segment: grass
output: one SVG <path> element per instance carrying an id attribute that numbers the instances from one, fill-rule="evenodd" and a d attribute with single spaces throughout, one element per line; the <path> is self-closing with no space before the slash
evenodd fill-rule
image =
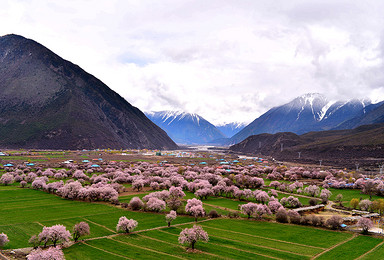
<path id="1" fill-rule="evenodd" d="M 74 260 L 82 259 L 83 260 L 100 260 L 117 259 L 115 260 L 123 259 L 127 259 L 127 258 L 114 255 L 92 247 L 86 244 L 80 243 L 78 243 L 64 250 L 66 259 L 69 260 L 73 259 Z"/>
<path id="2" fill-rule="evenodd" d="M 352 236 L 351 234 L 331 231 L 302 226 L 290 225 L 276 223 L 247 220 L 240 220 L 234 219 L 230 220 L 224 219 L 218 219 L 218 220 L 201 223 L 202 226 L 210 227 L 232 232 L 239 232 L 243 234 L 253 235 L 256 234 L 261 234 L 262 237 L 287 241 L 304 245 L 326 248 L 338 243 Z"/>
<path id="3" fill-rule="evenodd" d="M 199 223 L 209 235 L 209 243 L 199 242 L 196 245 L 197 252 L 186 251 L 184 246 L 178 244 L 178 236 L 183 228 L 189 227 L 193 224 L 186 224 L 125 235 L 121 235 L 89 241 L 84 244 L 75 244 L 75 251 L 72 247 L 64 250 L 67 259 L 97 259 L 98 253 L 102 254 L 103 259 L 121 259 L 118 257 L 126 257 L 130 259 L 148 259 L 152 258 L 171 259 L 177 258 L 190 259 L 267 259 L 275 258 L 282 259 L 310 259 L 331 247 L 352 238 L 351 234 L 291 225 L 286 225 L 269 222 L 263 222 L 229 219 L 214 219 L 209 221 Z M 352 259 L 348 256 L 359 256 L 371 249 L 381 241 L 379 239 L 362 236 L 358 237 L 324 254 L 320 258 L 331 259 Z M 344 250 L 352 250 L 358 243 L 366 243 L 364 247 L 356 253 L 352 253 L 345 258 L 334 253 L 344 245 Z"/>
<path id="4" fill-rule="evenodd" d="M 51 226 L 57 224 L 64 224 L 70 231 L 74 224 L 87 219 L 97 224 L 87 221 L 91 229 L 91 235 L 88 237 L 98 237 L 113 234 L 115 230 L 118 219 L 122 216 L 136 219 L 139 223 L 138 230 L 157 227 L 166 225 L 164 214 L 156 214 L 141 212 L 133 212 L 111 206 L 112 205 L 101 203 L 92 203 L 67 200 L 54 195 L 43 192 L 30 189 L 23 189 L 12 186 L 0 186 L 0 231 L 9 235 L 10 243 L 4 248 L 17 248 L 28 247 L 28 241 L 31 236 L 40 233 L 43 225 Z M 180 216 L 173 223 L 181 223 L 194 221 L 191 217 Z"/>
<path id="5" fill-rule="evenodd" d="M 8 235 L 10 242 L 4 249 L 28 247 L 28 239 L 41 231 L 43 226 L 51 226 L 57 224 L 64 224 L 70 232 L 73 225 L 81 221 L 86 221 L 90 226 L 92 234 L 82 239 L 93 239 L 78 243 L 64 250 L 67 259 L 151 259 L 155 258 L 168 259 L 182 258 L 187 259 L 265 259 L 275 258 L 284 259 L 308 259 L 317 255 L 331 247 L 352 238 L 352 234 L 344 232 L 337 232 L 311 227 L 242 219 L 219 218 L 199 223 L 210 236 L 210 241 L 206 243 L 198 242 L 196 246 L 200 253 L 191 253 L 178 243 L 178 236 L 182 228 L 193 226 L 193 218 L 186 216 L 178 216 L 170 228 L 166 228 L 165 214 L 136 211 L 130 211 L 115 207 L 110 204 L 97 202 L 93 203 L 67 200 L 45 192 L 28 189 L 20 189 L 17 184 L 9 186 L 0 186 L 0 231 Z M 379 244 L 382 240 L 366 236 L 359 236 L 321 255 L 319 259 L 351 259 L 361 256 Z M 248 202 L 219 197 L 210 197 L 203 201 L 206 212 L 214 209 L 220 214 L 227 215 L 230 210 L 238 210 L 238 205 Z M 139 224 L 133 235 L 117 234 L 115 230 L 117 222 L 122 215 L 137 220 Z M 368 254 L 364 259 L 379 259 L 384 253 L 384 248 L 381 246 Z M 355 197 L 357 190 L 333 190 L 333 197 L 340 191 L 349 196 Z M 144 197 L 148 192 L 136 195 L 121 196 L 119 201 L 128 202 L 134 196 Z M 194 194 L 187 191 L 185 199 L 195 198 Z"/>
<path id="6" fill-rule="evenodd" d="M 322 255 L 316 259 L 355 259 L 373 248 L 381 242 L 382 242 L 382 239 L 375 238 L 366 236 L 359 236 L 329 251 Z M 375 259 L 382 258 L 383 254 L 381 257 Z"/>
<path id="7" fill-rule="evenodd" d="M 345 202 L 344 205 L 349 207 L 351 199 L 355 198 L 360 199 L 369 199 L 370 197 L 369 195 L 361 193 L 361 190 L 353 189 L 338 189 L 330 188 L 329 189 L 332 193 L 332 197 L 331 195 L 330 200 L 334 201 L 335 200 L 337 195 L 340 194 L 344 195 L 342 200 Z M 379 196 L 373 195 L 372 198 L 372 200 L 380 199 L 384 198 Z"/>
<path id="8" fill-rule="evenodd" d="M 363 257 L 361 258 L 364 260 L 374 260 L 382 258 L 384 254 L 384 247 L 382 243 L 380 246 L 379 246 L 374 250 L 369 253 Z"/>

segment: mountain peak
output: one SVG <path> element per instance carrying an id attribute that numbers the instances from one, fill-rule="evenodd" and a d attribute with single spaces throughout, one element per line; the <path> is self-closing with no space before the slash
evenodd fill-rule
<path id="1" fill-rule="evenodd" d="M 301 134 L 313 131 L 318 131 L 334 129 L 345 122 L 355 117 L 363 115 L 370 109 L 370 101 L 366 99 L 356 99 L 345 101 L 329 101 L 324 95 L 317 93 L 308 93 L 296 98 L 287 104 L 272 108 L 251 123 L 238 133 L 231 138 L 230 143 L 237 143 L 243 140 L 247 137 L 251 135 L 266 133 L 274 134 L 280 132 L 292 132 L 297 134 Z"/>
<path id="2" fill-rule="evenodd" d="M 76 65 L 63 59 L 42 45 L 34 41 L 18 35 L 11 34 L 0 37 L 0 145 L 5 148 L 70 149 L 121 148 L 145 148 L 156 149 L 169 148 L 174 149 L 178 146 L 167 136 L 165 132 L 154 124 L 138 109 L 130 104 L 102 82 Z"/>
<path id="3" fill-rule="evenodd" d="M 168 133 L 168 134 L 176 143 L 185 144 L 205 144 L 213 140 L 223 138 L 225 137 L 216 127 L 199 115 L 194 113 L 189 113 L 181 111 L 160 111 L 156 112 L 150 112 L 146 113 L 147 117 L 150 119 Z"/>

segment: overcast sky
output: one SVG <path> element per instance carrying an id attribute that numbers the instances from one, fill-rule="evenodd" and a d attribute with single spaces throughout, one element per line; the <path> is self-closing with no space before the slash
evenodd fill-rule
<path id="1" fill-rule="evenodd" d="M 14 33 L 36 40 L 64 58 L 78 65 L 101 80 L 135 106 L 144 111 L 180 110 L 199 114 L 214 124 L 235 121 L 250 122 L 272 107 L 283 104 L 302 94 L 316 92 L 325 94 L 331 99 L 343 99 L 369 97 L 376 101 L 384 99 L 384 1 L 323 0 L 319 1 L 228 0 L 122 0 L 86 1 L 74 0 L 56 1 L 0 0 L 0 35 Z"/>

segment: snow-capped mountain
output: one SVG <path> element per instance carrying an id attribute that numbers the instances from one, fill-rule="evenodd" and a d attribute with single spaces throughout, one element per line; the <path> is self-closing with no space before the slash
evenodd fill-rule
<path id="1" fill-rule="evenodd" d="M 371 103 L 367 99 L 359 100 L 355 99 L 347 101 L 330 101 L 323 95 L 316 93 L 310 93 L 299 97 L 284 105 L 273 108 L 255 120 L 234 136 L 229 140 L 229 144 L 237 143 L 252 135 L 264 133 L 291 132 L 298 134 L 302 134 L 312 131 L 318 131 L 334 129 L 349 120 L 362 115 L 367 112 L 366 109 Z"/>
<path id="2" fill-rule="evenodd" d="M 218 129 L 228 138 L 232 137 L 234 135 L 243 129 L 247 124 L 245 123 L 236 122 L 232 122 L 230 123 L 223 124 L 221 125 L 216 125 L 217 130 Z"/>
<path id="3" fill-rule="evenodd" d="M 150 112 L 146 113 L 147 117 L 153 122 L 164 130 L 176 143 L 181 144 L 205 144 L 213 140 L 218 139 L 225 138 L 224 134 L 219 131 L 215 126 L 197 114 L 188 113 L 179 111 L 162 111 L 158 112 Z"/>

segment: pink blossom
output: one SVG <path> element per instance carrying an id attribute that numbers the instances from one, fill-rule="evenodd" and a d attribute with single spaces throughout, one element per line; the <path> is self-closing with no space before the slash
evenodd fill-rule
<path id="1" fill-rule="evenodd" d="M 203 241 L 207 242 L 209 239 L 209 237 L 207 233 L 203 230 L 201 226 L 194 225 L 192 228 L 187 228 L 182 230 L 179 236 L 178 240 L 180 244 L 186 244 L 190 246 L 193 250 L 197 241 Z"/>
<path id="2" fill-rule="evenodd" d="M 4 247 L 8 242 L 9 244 L 9 240 L 7 235 L 3 233 L 1 233 L 0 236 L 0 247 Z"/>
<path id="3" fill-rule="evenodd" d="M 176 219 L 177 215 L 176 211 L 172 210 L 171 210 L 169 214 L 167 214 L 165 218 L 166 218 L 166 222 L 168 223 L 168 227 L 170 227 L 171 222 Z"/>
<path id="4" fill-rule="evenodd" d="M 321 198 L 323 202 L 327 202 L 328 200 L 332 194 L 328 189 L 322 189 L 321 193 L 320 194 L 320 198 Z"/>
<path id="5" fill-rule="evenodd" d="M 32 251 L 27 257 L 28 260 L 63 260 L 65 259 L 64 254 L 60 248 L 58 247 L 51 247 L 45 250 L 44 250 L 40 248 Z"/>
<path id="6" fill-rule="evenodd" d="M 260 191 L 260 193 L 259 191 L 255 197 L 255 199 L 259 202 L 261 202 L 263 204 L 267 202 L 268 202 L 269 198 L 268 194 L 264 191 Z"/>
<path id="7" fill-rule="evenodd" d="M 360 201 L 359 205 L 360 209 L 364 211 L 368 211 L 370 208 L 372 204 L 372 202 L 370 200 L 366 199 L 361 201 Z"/>
<path id="8" fill-rule="evenodd" d="M 313 197 L 316 196 L 318 196 L 320 192 L 320 188 L 318 186 L 314 185 L 311 185 L 307 187 L 304 190 L 304 192 L 308 194 Z"/>
<path id="9" fill-rule="evenodd" d="M 64 186 L 59 189 L 58 189 L 57 193 L 62 197 L 70 199 L 76 199 L 80 190 L 81 189 L 83 188 L 82 184 L 80 182 L 76 181 L 68 183 L 68 180 L 67 182 Z"/>
<path id="10" fill-rule="evenodd" d="M 124 216 L 120 217 L 120 218 L 116 227 L 117 232 L 122 231 L 126 233 L 129 233 L 137 227 L 138 223 L 137 221 L 132 219 L 128 219 Z"/>
<path id="11" fill-rule="evenodd" d="M 269 192 L 268 192 L 271 196 L 278 197 L 278 192 L 275 190 L 269 190 Z"/>
<path id="12" fill-rule="evenodd" d="M 363 233 L 368 233 L 369 229 L 370 229 L 374 226 L 372 220 L 371 220 L 368 218 L 366 218 L 362 217 L 362 219 L 361 217 L 357 223 L 357 227 L 358 225 L 361 229 L 362 228 Z"/>
<path id="13" fill-rule="evenodd" d="M 249 219 L 253 214 L 254 214 L 257 207 L 257 204 L 255 203 L 249 202 L 249 203 L 241 205 L 240 208 L 241 211 L 248 216 Z"/>
<path id="14" fill-rule="evenodd" d="M 154 197 L 153 197 L 149 199 L 146 205 L 147 208 L 152 211 L 158 212 L 165 209 L 166 207 L 166 203 L 164 201 Z"/>
<path id="15" fill-rule="evenodd" d="M 89 223 L 84 222 L 80 222 L 76 224 L 75 225 L 73 228 L 73 238 L 76 243 L 81 236 L 89 235 L 90 233 L 90 228 L 88 224 Z"/>
<path id="16" fill-rule="evenodd" d="M 144 205 L 144 204 L 140 198 L 138 197 L 134 197 L 130 200 L 129 205 L 133 210 L 137 210 L 141 209 Z"/>
<path id="17" fill-rule="evenodd" d="M 184 197 L 185 195 L 185 194 L 180 187 L 176 187 L 172 186 L 169 190 L 170 197 L 173 198 L 180 198 L 180 199 Z"/>
<path id="18" fill-rule="evenodd" d="M 53 225 L 55 226 L 47 227 L 43 227 L 43 231 L 39 234 L 39 240 L 43 242 L 45 246 L 50 240 L 52 242 L 55 247 L 57 242 L 67 242 L 70 240 L 71 236 L 70 232 L 68 230 L 67 231 L 65 226 L 61 225 Z"/>
<path id="19" fill-rule="evenodd" d="M 211 188 L 203 188 L 198 190 L 194 193 L 195 195 L 195 196 L 199 197 L 199 199 L 205 198 L 206 199 L 209 197 L 207 196 L 213 195 L 213 192 Z"/>
<path id="20" fill-rule="evenodd" d="M 136 191 L 140 191 L 144 186 L 145 185 L 145 181 L 142 179 L 139 179 L 135 180 L 132 184 L 132 188 L 138 190 Z"/>
<path id="21" fill-rule="evenodd" d="M 31 186 L 32 188 L 37 190 L 44 189 L 45 189 L 46 185 L 46 183 L 43 179 L 37 178 L 32 182 Z"/>
<path id="22" fill-rule="evenodd" d="M 4 185 L 8 185 L 13 183 L 14 181 L 14 176 L 12 174 L 8 173 L 4 173 L 1 177 L 0 179 L 0 183 Z"/>
<path id="23" fill-rule="evenodd" d="M 279 209 L 283 207 L 278 201 L 269 201 L 268 206 L 272 213 L 276 213 Z"/>
<path id="24" fill-rule="evenodd" d="M 278 181 L 272 181 L 269 186 L 272 187 L 276 188 L 275 189 L 281 185 L 282 184 Z"/>

